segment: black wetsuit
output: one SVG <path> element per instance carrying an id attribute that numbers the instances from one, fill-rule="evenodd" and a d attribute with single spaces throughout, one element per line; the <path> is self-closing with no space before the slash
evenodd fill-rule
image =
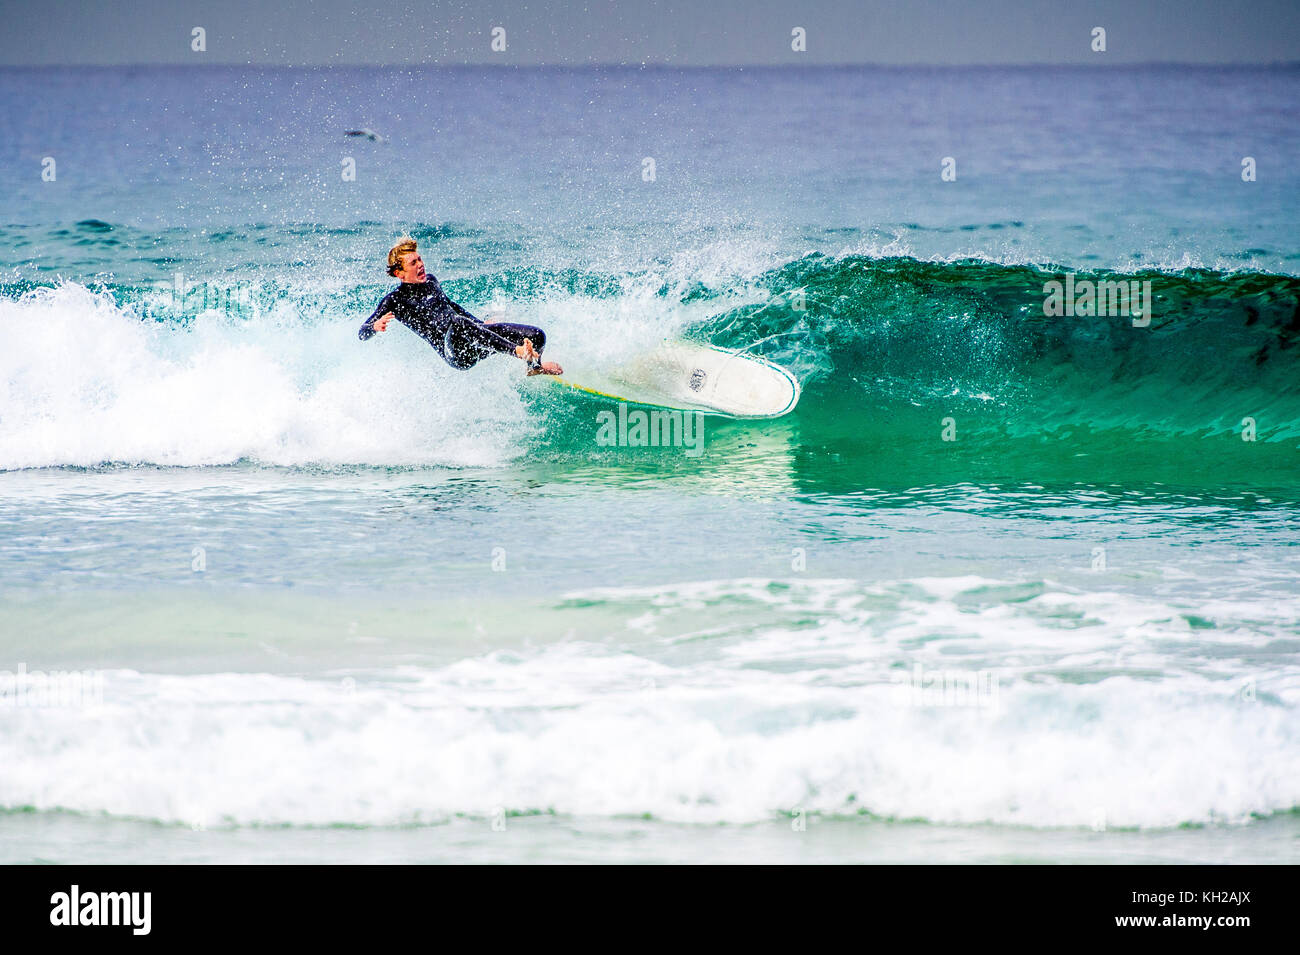
<path id="1" fill-rule="evenodd" d="M 432 345 L 453 369 L 466 370 L 493 353 L 515 354 L 515 349 L 529 338 L 539 356 L 545 345 L 545 333 L 537 327 L 501 322 L 487 325 L 450 299 L 433 276 L 429 275 L 424 283 L 402 283 L 385 297 L 359 330 L 359 337 L 363 342 L 375 334 L 374 323 L 385 313 L 392 312 L 394 317 Z"/>

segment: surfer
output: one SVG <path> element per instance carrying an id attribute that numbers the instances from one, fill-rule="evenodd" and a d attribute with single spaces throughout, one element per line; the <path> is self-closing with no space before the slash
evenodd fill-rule
<path id="1" fill-rule="evenodd" d="M 433 276 L 428 275 L 414 239 L 407 238 L 398 242 L 388 253 L 388 272 L 402 283 L 383 298 L 374 312 L 360 327 L 359 338 L 365 342 L 377 332 L 385 332 L 393 317 L 423 338 L 455 369 L 466 370 L 493 353 L 514 354 L 529 365 L 528 374 L 563 374 L 559 364 L 540 360 L 547 339 L 543 330 L 533 326 L 503 322 L 485 323 L 451 300 Z"/>

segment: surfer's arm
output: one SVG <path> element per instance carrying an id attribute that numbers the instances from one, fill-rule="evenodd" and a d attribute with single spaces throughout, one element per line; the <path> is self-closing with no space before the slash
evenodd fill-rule
<path id="1" fill-rule="evenodd" d="M 377 331 L 381 332 L 385 331 L 393 316 L 390 306 L 390 296 L 385 296 L 371 316 L 363 323 L 358 332 L 358 336 L 361 341 L 365 341 L 372 337 Z"/>
<path id="2" fill-rule="evenodd" d="M 477 330 L 474 335 L 482 343 L 496 351 L 503 353 L 513 353 L 532 365 L 529 355 L 520 353 L 521 346 L 507 339 L 493 331 L 489 328 L 489 323 L 484 322 L 447 296 L 446 303 L 455 314 L 472 322 Z"/>
<path id="3" fill-rule="evenodd" d="M 502 336 L 490 327 L 492 323 L 485 322 L 473 315 L 457 303 L 449 299 L 448 303 L 453 311 L 460 316 L 471 321 L 480 329 L 486 330 L 490 338 L 481 338 L 488 346 L 499 352 L 515 354 L 530 365 L 534 367 L 537 354 L 530 345 L 526 346 L 515 342 Z"/>
<path id="4" fill-rule="evenodd" d="M 453 311 L 459 315 L 470 319 L 477 322 L 481 321 L 457 303 L 448 298 L 447 301 Z"/>

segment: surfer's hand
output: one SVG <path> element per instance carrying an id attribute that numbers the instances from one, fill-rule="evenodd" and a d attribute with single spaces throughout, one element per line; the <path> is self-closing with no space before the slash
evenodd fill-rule
<path id="1" fill-rule="evenodd" d="M 377 319 L 373 326 L 376 331 L 381 332 L 385 332 L 389 324 L 393 317 L 393 313 L 389 312 Z"/>
<path id="2" fill-rule="evenodd" d="M 539 356 L 534 347 L 531 339 L 524 339 L 524 343 L 515 349 L 516 355 L 523 360 L 530 363 L 536 362 Z"/>
<path id="3" fill-rule="evenodd" d="M 530 376 L 535 374 L 560 375 L 563 373 L 563 369 L 556 362 L 543 362 L 537 367 L 531 369 L 528 373 Z"/>

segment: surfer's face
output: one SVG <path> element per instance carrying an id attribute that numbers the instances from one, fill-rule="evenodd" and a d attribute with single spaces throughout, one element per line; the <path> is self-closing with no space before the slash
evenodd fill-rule
<path id="1" fill-rule="evenodd" d="M 418 253 L 406 253 L 402 260 L 402 268 L 395 274 L 402 282 L 415 283 L 420 283 L 425 281 L 427 277 L 424 264 L 421 257 Z"/>

